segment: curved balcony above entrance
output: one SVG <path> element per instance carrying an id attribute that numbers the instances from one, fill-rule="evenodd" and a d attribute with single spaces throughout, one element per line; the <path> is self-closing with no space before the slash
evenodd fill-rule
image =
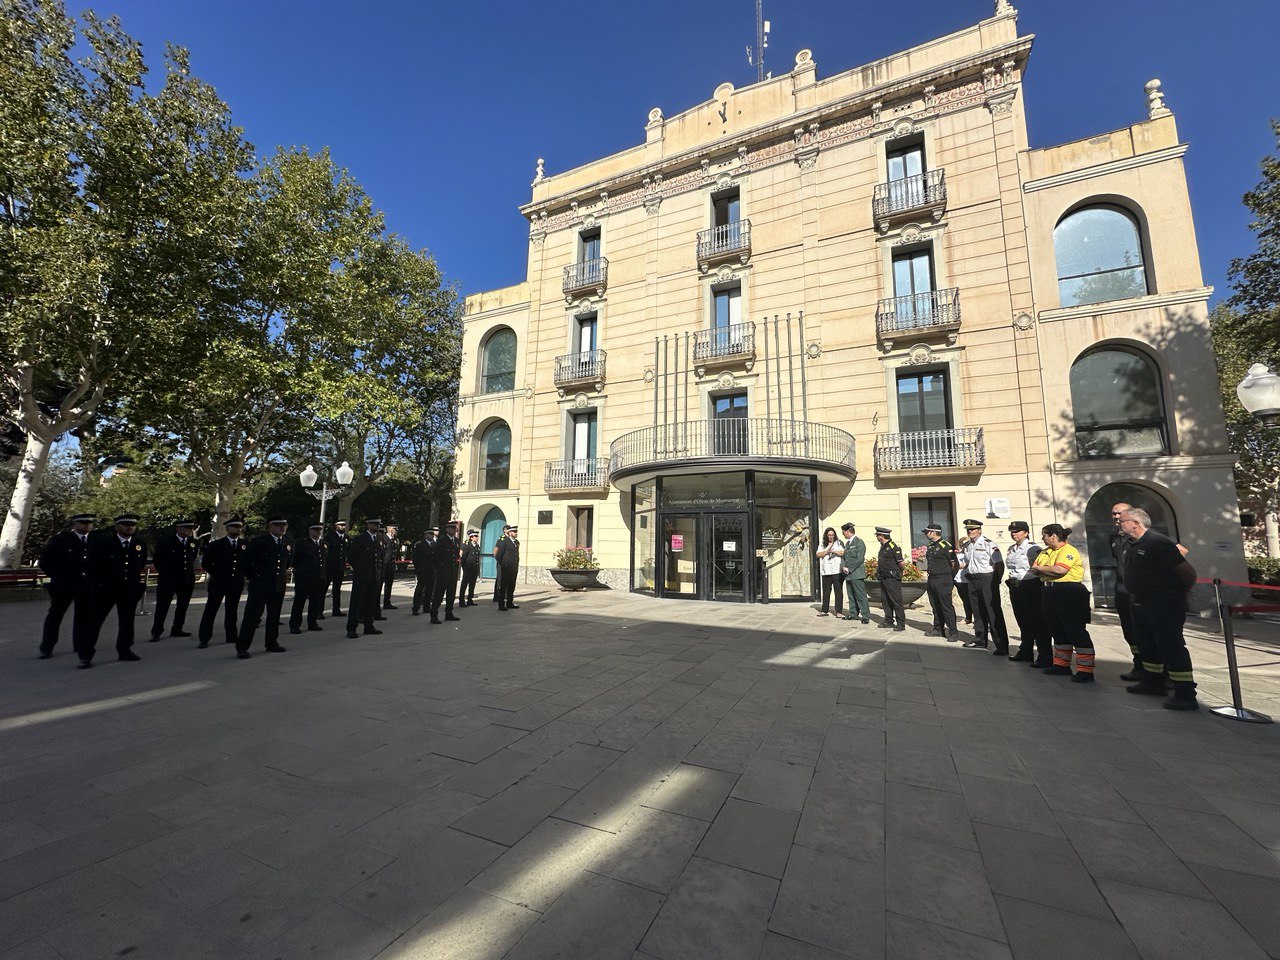
<path id="1" fill-rule="evenodd" d="M 759 418 L 731 418 L 702 420 L 653 426 L 623 434 L 610 445 L 609 481 L 619 487 L 652 475 L 756 467 L 813 473 L 823 480 L 853 480 L 856 475 L 856 439 L 844 430 L 822 423 Z"/>

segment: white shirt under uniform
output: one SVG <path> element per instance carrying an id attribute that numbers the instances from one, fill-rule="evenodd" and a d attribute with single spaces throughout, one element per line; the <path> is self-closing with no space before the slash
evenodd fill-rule
<path id="1" fill-rule="evenodd" d="M 965 570 L 969 575 L 982 574 L 989 574 L 994 572 L 994 564 L 1000 562 L 1000 552 L 998 546 L 991 540 L 983 535 L 964 544 Z"/>
<path id="2" fill-rule="evenodd" d="M 1014 580 L 1033 580 L 1037 578 L 1031 572 L 1031 567 L 1041 548 L 1028 539 L 1020 543 L 1014 543 L 1008 547 L 1005 554 L 1006 572 L 1007 579 Z"/>

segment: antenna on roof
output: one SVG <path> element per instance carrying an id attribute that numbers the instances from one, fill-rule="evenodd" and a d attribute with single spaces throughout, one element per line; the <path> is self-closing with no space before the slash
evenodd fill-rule
<path id="1" fill-rule="evenodd" d="M 756 44 L 747 46 L 747 57 L 749 65 L 755 66 L 757 71 L 757 82 L 762 81 L 772 75 L 766 73 L 765 62 L 771 25 L 768 20 L 763 19 L 763 0 L 755 0 L 756 26 Z"/>

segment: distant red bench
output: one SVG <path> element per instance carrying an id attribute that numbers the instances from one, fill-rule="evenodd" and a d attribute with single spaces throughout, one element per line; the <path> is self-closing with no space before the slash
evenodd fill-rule
<path id="1" fill-rule="evenodd" d="M 27 586 L 32 593 L 40 587 L 46 578 L 42 571 L 37 568 L 25 568 L 20 570 L 0 571 L 0 588 Z"/>

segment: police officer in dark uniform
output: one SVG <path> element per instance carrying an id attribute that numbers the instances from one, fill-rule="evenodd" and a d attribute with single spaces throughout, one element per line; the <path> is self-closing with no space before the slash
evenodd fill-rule
<path id="1" fill-rule="evenodd" d="M 412 602 L 411 614 L 415 616 L 424 610 L 429 611 L 433 596 L 435 580 L 435 559 L 434 555 L 437 528 L 432 526 L 423 539 L 414 545 L 412 552 L 412 558 L 416 581 Z"/>
<path id="2" fill-rule="evenodd" d="M 498 602 L 500 611 L 519 609 L 513 598 L 519 567 L 519 552 L 520 546 L 517 536 L 519 527 L 512 525 L 507 528 L 504 536 L 495 546 L 495 557 L 497 561 L 499 586 Z"/>
<path id="3" fill-rule="evenodd" d="M 244 588 L 244 557 L 247 545 L 241 535 L 244 527 L 243 521 L 234 517 L 225 523 L 226 536 L 209 542 L 204 549 L 202 565 L 208 579 L 208 594 L 198 633 L 198 648 L 207 648 L 211 639 L 219 607 L 225 605 L 224 619 L 225 643 L 235 643 L 238 636 L 238 616 L 240 599 Z"/>
<path id="4" fill-rule="evenodd" d="M 494 584 L 494 593 L 492 598 L 492 602 L 501 603 L 502 583 L 501 571 L 498 568 L 495 573 Z M 502 529 L 501 536 L 492 549 L 492 554 L 496 560 L 498 548 L 507 535 L 511 525 L 503 524 Z"/>
<path id="5" fill-rule="evenodd" d="M 461 620 L 453 614 L 457 588 L 460 558 L 460 545 L 457 535 L 458 521 L 451 521 L 445 525 L 445 531 L 436 541 L 434 553 L 435 563 L 435 583 L 432 596 L 431 621 L 435 625 L 442 622 L 439 617 L 440 605 L 444 601 L 446 613 L 445 620 L 454 621 Z"/>
<path id="6" fill-rule="evenodd" d="M 59 638 L 61 624 L 67 610 L 74 606 L 73 621 L 87 615 L 90 611 L 80 603 L 85 596 L 85 575 L 84 562 L 90 535 L 95 518 L 92 514 L 76 514 L 70 518 L 71 528 L 54 535 L 45 545 L 38 562 L 39 568 L 48 578 L 47 588 L 50 598 L 50 608 L 44 622 L 39 652 L 39 659 L 49 659 Z"/>
<path id="7" fill-rule="evenodd" d="M 905 608 L 901 589 L 902 568 L 904 564 L 903 554 L 900 547 L 891 539 L 891 528 L 877 526 L 874 531 L 880 547 L 877 559 L 877 578 L 881 590 L 884 619 L 880 625 L 881 628 L 892 628 L 898 631 L 905 631 Z"/>
<path id="8" fill-rule="evenodd" d="M 150 641 L 157 642 L 163 634 L 169 608 L 176 598 L 176 605 L 170 637 L 190 637 L 190 633 L 184 630 L 185 618 L 195 582 L 195 565 L 199 546 L 195 536 L 196 525 L 194 521 L 182 520 L 175 524 L 174 533 L 162 537 L 156 543 L 152 562 L 157 572 L 156 603 Z"/>
<path id="9" fill-rule="evenodd" d="M 380 588 L 382 580 L 381 518 L 372 518 L 365 521 L 365 532 L 351 539 L 348 545 L 347 558 L 352 571 L 352 584 L 348 610 L 347 637 L 353 639 L 358 637 L 356 626 L 362 624 L 364 635 L 378 635 L 383 632 L 373 625 L 380 605 Z"/>
<path id="10" fill-rule="evenodd" d="M 396 525 L 388 523 L 382 540 L 383 546 L 383 562 L 382 601 L 379 610 L 393 610 L 397 609 L 391 602 L 391 598 L 400 550 L 400 544 L 397 537 L 398 529 Z"/>
<path id="11" fill-rule="evenodd" d="M 265 649 L 269 652 L 285 652 L 285 648 L 278 643 L 279 620 L 293 555 L 293 542 L 286 536 L 287 520 L 278 516 L 268 521 L 268 531 L 251 541 L 244 555 L 245 577 L 248 588 L 246 607 L 237 642 L 237 657 L 244 660 L 251 657 L 249 650 L 259 622 L 265 617 Z"/>
<path id="12" fill-rule="evenodd" d="M 140 657 L 132 651 L 136 608 L 145 588 L 144 580 L 148 557 L 146 545 L 136 534 L 139 517 L 133 514 L 123 514 L 115 517 L 115 529 L 113 534 L 91 538 L 87 546 L 85 560 L 86 591 L 92 615 L 76 619 L 74 634 L 75 649 L 82 669 L 91 666 L 101 628 L 113 608 L 117 613 L 118 630 L 116 644 L 118 659 L 122 661 L 139 661 Z"/>
<path id="13" fill-rule="evenodd" d="M 944 538 L 941 525 L 934 523 L 929 525 L 922 531 L 930 543 L 925 551 L 927 582 L 927 591 L 933 614 L 933 624 L 925 636 L 944 636 L 948 642 L 959 642 L 953 598 L 954 577 L 959 566 L 956 560 L 954 544 Z"/>
<path id="14" fill-rule="evenodd" d="M 459 594 L 460 606 L 476 606 L 474 598 L 476 583 L 480 572 L 482 556 L 478 540 L 479 530 L 469 529 L 466 542 L 462 545 L 461 554 L 461 562 L 462 576 Z"/>
<path id="15" fill-rule="evenodd" d="M 302 634 L 301 624 L 305 606 L 307 617 L 307 628 L 310 632 L 323 630 L 317 621 L 322 615 L 326 582 L 327 557 L 329 545 L 321 536 L 324 525 L 317 522 L 308 527 L 308 536 L 295 544 L 293 566 L 294 593 L 289 624 L 291 634 Z"/>
<path id="16" fill-rule="evenodd" d="M 340 602 L 342 584 L 344 580 L 349 540 L 347 534 L 348 521 L 340 520 L 334 522 L 334 529 L 327 534 L 324 539 L 328 547 L 325 570 L 325 591 L 332 590 L 332 613 L 335 617 L 343 615 Z M 316 619 L 325 619 L 321 613 Z M 320 606 L 324 607 L 323 594 Z"/>

